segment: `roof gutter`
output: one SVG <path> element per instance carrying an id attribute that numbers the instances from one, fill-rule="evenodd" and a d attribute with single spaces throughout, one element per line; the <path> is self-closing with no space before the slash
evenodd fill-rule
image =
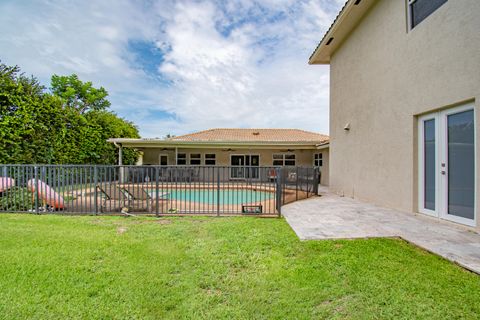
<path id="1" fill-rule="evenodd" d="M 115 139 L 108 139 L 107 142 L 116 144 L 120 144 L 124 146 L 130 145 L 155 146 L 161 145 L 170 146 L 194 146 L 198 145 L 207 146 L 222 146 L 226 145 L 235 146 L 263 146 L 267 145 L 282 146 L 314 146 L 325 142 L 319 141 L 250 141 L 186 141 L 158 140 L 129 139 L 120 138 Z"/>
<path id="2" fill-rule="evenodd" d="M 317 150 L 318 149 L 324 149 L 329 148 L 329 142 L 327 143 L 316 145 Z"/>
<path id="3" fill-rule="evenodd" d="M 213 141 L 203 142 L 198 141 L 186 142 L 181 142 L 171 143 L 158 141 L 158 142 L 132 141 L 125 141 L 121 143 L 111 141 L 107 141 L 115 144 L 115 145 L 119 144 L 124 146 L 129 145 L 158 145 L 183 146 L 200 145 L 223 146 L 221 145 L 248 146 L 252 146 L 275 145 L 281 146 L 296 145 L 313 145 L 311 146 L 322 144 L 314 141 L 310 142 L 286 141 L 276 142 L 278 141 L 265 141 L 257 142 L 259 141 L 245 142 L 219 141 L 211 142 Z"/>

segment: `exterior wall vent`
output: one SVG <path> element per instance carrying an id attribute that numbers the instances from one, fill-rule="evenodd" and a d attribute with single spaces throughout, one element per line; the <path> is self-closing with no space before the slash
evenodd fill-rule
<path id="1" fill-rule="evenodd" d="M 332 37 L 327 41 L 326 45 L 328 45 L 332 42 L 334 38 Z"/>

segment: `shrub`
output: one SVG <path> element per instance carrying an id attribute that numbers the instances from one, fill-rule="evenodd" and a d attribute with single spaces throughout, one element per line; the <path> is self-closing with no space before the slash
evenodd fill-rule
<path id="1" fill-rule="evenodd" d="M 26 189 L 28 188 L 22 187 L 13 187 L 3 192 L 0 197 L 0 211 L 9 211 L 13 212 L 18 211 L 25 211 L 32 210 L 34 206 L 34 201 L 32 198 L 33 194 Z"/>

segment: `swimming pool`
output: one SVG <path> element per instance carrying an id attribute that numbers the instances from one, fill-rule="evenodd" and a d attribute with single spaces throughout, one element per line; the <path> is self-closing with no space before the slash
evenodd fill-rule
<path id="1" fill-rule="evenodd" d="M 220 200 L 220 204 L 235 205 L 254 203 L 272 199 L 274 198 L 274 194 L 271 192 L 263 191 L 259 191 L 252 189 L 222 189 L 218 190 L 210 189 L 163 189 L 158 191 L 161 194 L 169 194 L 165 198 L 172 200 L 201 203 L 205 204 L 214 205 L 218 203 L 218 199 Z M 155 193 L 155 190 L 148 190 L 152 193 Z"/>

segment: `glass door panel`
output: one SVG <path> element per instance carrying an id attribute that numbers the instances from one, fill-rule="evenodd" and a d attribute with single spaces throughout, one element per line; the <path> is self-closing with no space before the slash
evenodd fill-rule
<path id="1" fill-rule="evenodd" d="M 167 166 L 168 164 L 168 156 L 166 155 L 160 155 L 159 158 L 159 165 L 162 166 Z"/>
<path id="2" fill-rule="evenodd" d="M 244 173 L 245 157 L 244 155 L 232 155 L 231 158 L 231 167 L 232 165 L 231 172 L 231 178 L 236 179 L 243 179 L 245 175 Z"/>
<path id="3" fill-rule="evenodd" d="M 423 138 L 423 147 L 424 145 L 423 154 L 424 155 L 423 162 L 424 169 L 423 172 L 423 177 L 424 181 L 423 186 L 423 208 L 430 210 L 435 211 L 436 191 L 436 138 L 435 119 L 430 119 L 423 122 L 424 131 Z"/>
<path id="4" fill-rule="evenodd" d="M 162 154 L 160 155 L 159 156 L 159 164 L 161 167 L 159 171 L 159 176 L 162 177 L 167 177 L 168 175 L 169 169 L 165 167 L 168 166 L 168 155 Z"/>
<path id="5" fill-rule="evenodd" d="M 475 186 L 475 158 L 474 135 L 474 114 L 473 109 L 461 112 L 447 115 L 447 176 L 447 214 L 473 220 L 475 216 L 474 208 Z"/>
<path id="6" fill-rule="evenodd" d="M 439 136 L 438 127 L 438 118 L 437 114 L 422 116 L 418 121 L 419 139 L 419 207 L 419 211 L 426 214 L 435 216 L 439 216 L 438 203 L 438 194 L 437 196 L 438 184 L 438 145 Z"/>
<path id="7" fill-rule="evenodd" d="M 248 168 L 246 173 L 246 177 L 248 178 L 257 179 L 259 178 L 259 169 L 257 168 L 255 168 L 259 166 L 259 156 L 257 155 L 247 155 L 246 158 L 246 165 Z"/>

